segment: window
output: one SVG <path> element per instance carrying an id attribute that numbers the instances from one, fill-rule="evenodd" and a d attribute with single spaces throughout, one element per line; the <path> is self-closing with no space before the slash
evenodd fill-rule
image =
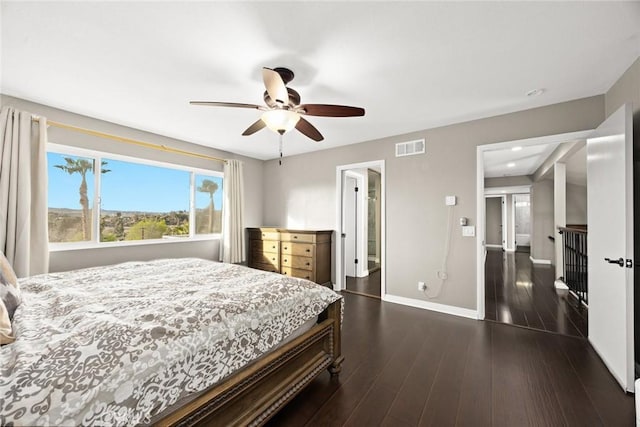
<path id="1" fill-rule="evenodd" d="M 49 152 L 47 154 L 49 183 L 48 192 L 48 218 L 49 242 L 65 242 L 90 241 L 92 236 L 94 187 L 94 159 Z"/>
<path id="2" fill-rule="evenodd" d="M 75 242 L 82 247 L 87 245 L 129 241 L 185 239 L 220 234 L 222 227 L 222 173 L 177 166 L 84 150 L 49 143 L 48 153 L 49 241 L 53 243 L 66 243 Z"/>
<path id="3" fill-rule="evenodd" d="M 195 233 L 200 234 L 221 233 L 222 227 L 222 177 L 218 177 L 201 175 L 196 175 L 195 180 L 196 194 L 195 198 L 196 218 L 195 222 L 196 226 Z"/>

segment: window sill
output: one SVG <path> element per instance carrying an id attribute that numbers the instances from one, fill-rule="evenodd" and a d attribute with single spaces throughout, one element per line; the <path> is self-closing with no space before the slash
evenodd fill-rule
<path id="1" fill-rule="evenodd" d="M 90 249 L 100 249 L 124 247 L 139 246 L 169 244 L 184 243 L 215 240 L 219 240 L 222 238 L 220 234 L 214 234 L 210 235 L 196 236 L 189 238 L 173 238 L 146 240 L 109 242 L 83 242 L 61 243 L 49 243 L 49 252 L 59 252 Z"/>

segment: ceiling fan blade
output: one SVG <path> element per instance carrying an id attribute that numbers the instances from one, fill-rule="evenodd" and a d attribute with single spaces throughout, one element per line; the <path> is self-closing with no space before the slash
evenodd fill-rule
<path id="1" fill-rule="evenodd" d="M 275 71 L 271 69 L 265 67 L 262 71 L 263 78 L 264 84 L 268 93 L 270 98 L 276 102 L 284 105 L 288 105 L 289 97 L 287 89 L 280 75 Z"/>
<path id="2" fill-rule="evenodd" d="M 263 106 L 252 104 L 224 102 L 197 101 L 190 101 L 189 103 L 192 105 L 210 106 L 223 107 L 246 108 L 264 110 L 267 109 Z"/>
<path id="3" fill-rule="evenodd" d="M 262 129 L 266 126 L 265 122 L 261 119 L 259 119 L 243 132 L 242 135 L 245 136 L 251 135 Z"/>
<path id="4" fill-rule="evenodd" d="M 300 112 L 303 114 L 314 116 L 337 117 L 345 117 L 364 116 L 365 112 L 364 108 L 339 105 L 319 104 L 305 104 L 299 106 Z"/>
<path id="5" fill-rule="evenodd" d="M 301 116 L 295 127 L 299 131 L 306 136 L 318 142 L 322 141 L 324 138 L 320 133 L 311 123 L 304 119 Z"/>

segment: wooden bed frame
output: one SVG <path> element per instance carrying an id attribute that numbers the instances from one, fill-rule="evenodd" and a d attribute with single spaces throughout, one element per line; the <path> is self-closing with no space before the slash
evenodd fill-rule
<path id="1" fill-rule="evenodd" d="M 159 420 L 155 425 L 160 426 L 195 426 L 216 425 L 227 426 L 246 425 L 257 426 L 266 423 L 274 414 L 294 397 L 326 368 L 333 375 L 339 375 L 343 358 L 341 354 L 341 310 L 342 298 L 333 303 L 319 316 L 318 323 L 305 333 L 225 380 L 202 395 Z"/>

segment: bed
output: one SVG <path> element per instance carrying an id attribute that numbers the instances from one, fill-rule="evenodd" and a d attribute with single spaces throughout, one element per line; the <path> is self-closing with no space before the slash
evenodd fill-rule
<path id="1" fill-rule="evenodd" d="M 342 298 L 330 289 L 311 282 L 240 266 L 190 258 L 127 263 L 38 276 L 19 280 L 23 300 L 12 319 L 15 342 L 0 347 L 0 425 L 212 425 L 262 425 L 312 380 L 326 369 L 333 375 L 338 375 L 342 361 L 340 337 Z"/>

